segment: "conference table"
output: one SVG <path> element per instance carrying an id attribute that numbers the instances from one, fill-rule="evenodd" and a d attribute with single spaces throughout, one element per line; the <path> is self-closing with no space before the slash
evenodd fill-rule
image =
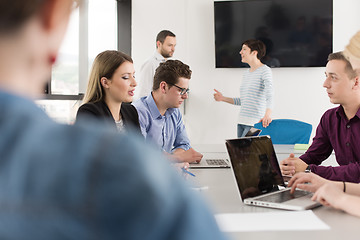
<path id="1" fill-rule="evenodd" d="M 234 177 L 231 168 L 222 168 L 208 169 L 190 169 L 196 176 L 189 180 L 204 197 L 215 214 L 238 213 L 257 213 L 280 212 L 286 211 L 268 208 L 249 206 L 242 203 Z M 278 240 L 285 239 L 297 240 L 314 239 L 359 239 L 360 232 L 358 228 L 360 225 L 360 218 L 351 215 L 339 210 L 324 206 L 320 206 L 312 210 L 315 215 L 331 228 L 329 230 L 293 231 L 246 231 L 226 233 L 232 239 L 243 239 L 247 240 L 256 239 Z M 226 150 L 225 145 L 198 145 L 193 147 L 204 154 L 204 158 L 219 158 L 228 157 Z M 292 152 L 297 156 L 302 154 L 305 150 L 294 150 L 293 145 L 275 145 L 275 150 L 279 161 Z M 323 165 L 330 165 L 336 163 L 333 153 Z"/>

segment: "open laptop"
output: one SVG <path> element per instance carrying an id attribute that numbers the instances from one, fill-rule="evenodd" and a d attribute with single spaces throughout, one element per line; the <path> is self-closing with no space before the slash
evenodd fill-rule
<path id="1" fill-rule="evenodd" d="M 190 168 L 230 168 L 230 163 L 228 159 L 226 158 L 205 158 L 199 163 L 192 163 L 190 164 Z M 261 130 L 256 128 L 252 127 L 245 136 L 245 137 L 258 136 L 261 132 Z"/>
<path id="2" fill-rule="evenodd" d="M 242 201 L 246 204 L 251 205 L 290 210 L 303 210 L 312 208 L 321 205 L 311 200 L 312 193 L 300 190 L 296 190 L 294 194 L 290 194 L 290 188 L 286 188 L 283 179 L 270 136 L 258 136 L 256 137 L 248 137 L 226 140 L 226 144 L 236 182 L 241 196 Z"/>
<path id="3" fill-rule="evenodd" d="M 190 163 L 189 166 L 191 168 L 230 168 L 230 163 L 228 159 L 224 158 L 203 158 L 200 163 Z"/>

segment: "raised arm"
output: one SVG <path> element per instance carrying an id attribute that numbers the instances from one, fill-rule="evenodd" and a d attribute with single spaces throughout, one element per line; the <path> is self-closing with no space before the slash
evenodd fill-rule
<path id="1" fill-rule="evenodd" d="M 230 104 L 234 104 L 234 99 L 232 98 L 223 96 L 222 93 L 215 89 L 214 88 L 215 93 L 214 94 L 214 99 L 217 101 L 221 101 L 226 102 Z"/>

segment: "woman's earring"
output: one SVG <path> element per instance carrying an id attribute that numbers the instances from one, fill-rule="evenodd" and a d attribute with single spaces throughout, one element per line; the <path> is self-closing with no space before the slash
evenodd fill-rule
<path id="1" fill-rule="evenodd" d="M 54 64 L 56 61 L 56 55 L 50 55 L 49 57 L 49 61 L 50 65 L 54 65 Z"/>

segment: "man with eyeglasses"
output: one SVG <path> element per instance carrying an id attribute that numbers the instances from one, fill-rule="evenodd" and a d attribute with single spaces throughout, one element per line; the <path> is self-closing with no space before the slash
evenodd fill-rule
<path id="1" fill-rule="evenodd" d="M 186 98 L 188 98 L 189 90 L 188 86 L 192 71 L 190 70 L 189 66 L 178 60 L 169 60 L 161 64 L 156 70 L 154 77 L 153 90 L 149 95 L 138 100 L 133 103 L 137 110 L 139 115 L 139 120 L 142 133 L 147 141 L 155 144 L 165 152 L 170 154 L 175 161 L 184 162 L 201 162 L 203 155 L 191 148 L 190 142 L 187 136 L 185 127 L 182 120 L 182 116 L 179 108 Z"/>

